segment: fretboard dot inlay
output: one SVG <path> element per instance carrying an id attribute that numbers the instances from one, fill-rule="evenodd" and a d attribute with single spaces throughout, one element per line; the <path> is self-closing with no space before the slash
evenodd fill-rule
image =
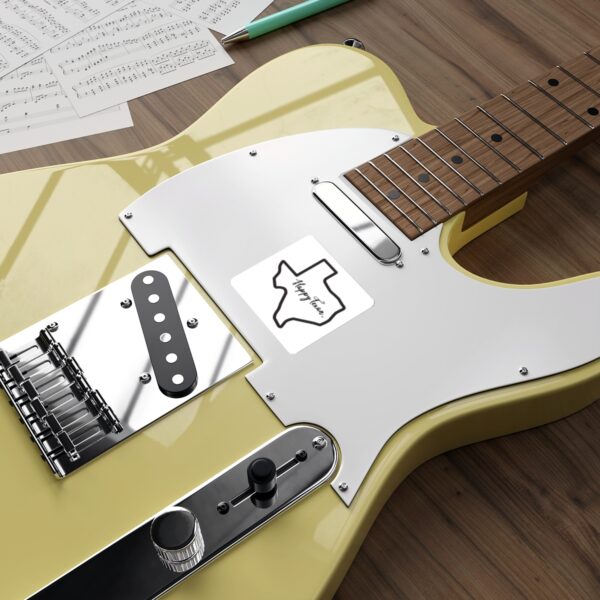
<path id="1" fill-rule="evenodd" d="M 551 166 L 594 139 L 600 139 L 600 47 L 515 88 L 510 92 L 486 101 L 449 123 L 393 148 L 344 174 L 346 180 L 407 237 L 413 240 L 467 208 L 461 227 L 464 231 L 507 204 L 528 188 L 530 184 Z"/>

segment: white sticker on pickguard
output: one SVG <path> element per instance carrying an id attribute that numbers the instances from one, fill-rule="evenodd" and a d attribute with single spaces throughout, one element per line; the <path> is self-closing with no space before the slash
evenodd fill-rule
<path id="1" fill-rule="evenodd" d="M 267 327 L 290 353 L 296 353 L 362 313 L 373 305 L 373 300 L 322 246 L 312 236 L 308 236 L 246 270 L 232 279 L 232 285 Z"/>

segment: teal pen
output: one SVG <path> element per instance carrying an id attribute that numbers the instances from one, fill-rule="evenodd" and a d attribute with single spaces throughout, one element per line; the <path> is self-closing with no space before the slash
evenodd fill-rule
<path id="1" fill-rule="evenodd" d="M 252 22 L 245 27 L 234 32 L 226 36 L 221 40 L 223 44 L 253 39 L 303 19 L 319 13 L 349 1 L 350 0 L 306 0 L 306 1 L 274 14 L 265 17 Z"/>

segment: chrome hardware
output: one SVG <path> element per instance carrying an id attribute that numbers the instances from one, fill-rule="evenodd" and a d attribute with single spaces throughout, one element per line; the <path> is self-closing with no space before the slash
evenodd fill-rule
<path id="1" fill-rule="evenodd" d="M 318 183 L 320 182 L 318 181 L 320 181 L 318 177 L 314 177 L 312 178 L 311 179 L 311 183 L 314 185 Z"/>
<path id="2" fill-rule="evenodd" d="M 191 318 L 187 320 L 187 327 L 191 329 L 193 329 L 197 327 L 198 325 L 198 319 L 194 318 Z"/>
<path id="3" fill-rule="evenodd" d="M 429 248 L 425 247 L 421 249 L 421 254 L 424 255 L 428 255 L 430 251 L 429 252 Z"/>
<path id="4" fill-rule="evenodd" d="M 527 376 L 529 373 L 528 368 L 524 366 L 519 369 L 519 373 L 524 376 Z"/>
<path id="5" fill-rule="evenodd" d="M 125 219 L 131 219 L 133 216 L 132 212 L 127 212 L 123 215 Z"/>
<path id="6" fill-rule="evenodd" d="M 127 309 L 131 307 L 132 306 L 132 302 L 131 299 L 127 298 L 126 298 L 121 301 L 120 305 L 122 308 Z"/>
<path id="7" fill-rule="evenodd" d="M 313 190 L 313 194 L 350 233 L 380 262 L 384 264 L 393 264 L 401 257 L 401 250 L 345 193 L 332 182 L 323 182 L 316 185 Z"/>
<path id="8" fill-rule="evenodd" d="M 338 489 L 342 492 L 346 492 L 347 491 L 349 486 L 348 485 L 346 482 L 342 482 L 338 485 Z"/>
<path id="9" fill-rule="evenodd" d="M 312 445 L 315 449 L 320 450 L 324 449 L 327 445 L 327 440 L 322 436 L 316 436 L 312 441 Z"/>
<path id="10" fill-rule="evenodd" d="M 276 396 L 273 392 L 268 392 L 270 393 L 267 393 L 265 397 L 266 397 L 267 400 L 271 401 L 275 400 Z"/>
<path id="11" fill-rule="evenodd" d="M 185 573 L 201 562 L 205 549 L 205 545 L 197 518 L 190 510 L 182 507 L 173 507 L 153 519 L 150 529 L 150 535 L 157 554 L 162 564 L 171 571 L 177 573 Z"/>
<path id="12" fill-rule="evenodd" d="M 257 151 L 253 149 L 254 150 L 250 150 L 249 153 L 250 156 L 253 157 L 257 156 Z"/>
<path id="13" fill-rule="evenodd" d="M 343 45 L 356 48 L 358 49 L 365 50 L 365 46 L 363 42 L 356 38 L 349 38 L 345 40 L 344 39 Z"/>
<path id="14" fill-rule="evenodd" d="M 165 256 L 116 281 L 7 339 L 0 342 L 0 397 L 3 388 L 55 475 L 63 477 L 100 455 L 113 446 L 250 363 L 250 357 L 171 259 Z M 162 392 L 154 362 L 165 368 L 166 376 L 188 373 L 179 347 L 184 328 L 178 313 L 192 315 L 198 320 L 198 331 L 186 342 L 195 366 L 195 386 L 185 395 L 167 396 Z M 140 320 L 134 311 L 121 309 L 121 302 L 135 297 L 136 309 L 144 302 L 170 317 L 156 328 L 151 342 L 157 357 L 150 355 Z M 177 307 L 169 311 L 164 297 L 154 304 L 152 296 L 159 287 L 146 282 L 147 293 L 132 297 L 131 285 L 137 274 L 150 281 L 149 269 L 155 276 L 159 272 L 168 278 Z M 168 369 L 176 366 L 182 367 L 172 373 Z M 174 319 L 179 319 L 179 335 Z"/>
<path id="15" fill-rule="evenodd" d="M 155 598 L 165 593 L 191 573 L 202 567 L 330 479 L 336 467 L 337 457 L 335 446 L 324 432 L 309 426 L 298 426 L 288 429 L 159 513 L 37 593 L 32 598 L 49 600 L 84 597 L 88 600 L 105 600 L 109 598 L 125 598 L 135 600 Z M 257 493 L 248 484 L 248 469 L 259 460 L 277 465 L 275 473 L 276 493 L 268 506 L 256 500 Z M 312 440 L 320 436 L 328 442 L 325 450 L 317 451 L 312 446 Z M 304 460 L 297 460 L 298 448 L 307 452 Z M 170 530 L 177 525 L 177 531 Z"/>
<path id="16" fill-rule="evenodd" d="M 119 420 L 98 391 L 91 386 L 74 357 L 68 354 L 51 333 L 59 328 L 54 322 L 39 332 L 38 336 L 19 350 L 9 352 L 0 350 L 0 384 L 40 450 L 44 458 L 56 475 L 62 476 L 77 467 L 83 450 L 103 441 L 110 434 L 120 434 L 123 428 Z"/>
<path id="17" fill-rule="evenodd" d="M 396 134 L 392 136 L 392 141 L 397 142 L 401 141 L 400 140 L 400 136 L 397 134 Z"/>

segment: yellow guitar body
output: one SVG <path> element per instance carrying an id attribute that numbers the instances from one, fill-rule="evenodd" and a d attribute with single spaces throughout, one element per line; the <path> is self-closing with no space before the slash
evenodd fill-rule
<path id="1" fill-rule="evenodd" d="M 249 76 L 187 130 L 157 147 L 124 156 L 0 176 L 1 225 L 0 230 L 0 340 L 147 263 L 149 259 L 116 218 L 121 211 L 153 186 L 189 167 L 247 145 L 295 133 L 340 127 L 386 128 L 419 135 L 431 128 L 417 117 L 395 75 L 380 60 L 366 53 L 330 44 L 299 50 L 272 61 Z M 174 411 L 102 457 L 62 480 L 53 478 L 7 402 L 0 403 L 0 459 L 2 535 L 0 562 L 3 566 L 2 598 L 26 598 L 284 429 L 243 377 L 261 361 L 239 336 L 255 364 Z M 424 460 L 451 448 L 546 423 L 581 409 L 600 396 L 600 364 L 599 360 L 562 374 L 458 400 L 423 415 L 397 431 L 384 448 L 349 508 L 327 484 L 170 591 L 169 598 L 287 598 L 327 598 L 333 595 L 382 505 L 401 480 Z M 523 207 L 523 196 L 463 233 L 461 214 L 443 227 L 442 250 L 450 264 L 459 247 Z"/>

